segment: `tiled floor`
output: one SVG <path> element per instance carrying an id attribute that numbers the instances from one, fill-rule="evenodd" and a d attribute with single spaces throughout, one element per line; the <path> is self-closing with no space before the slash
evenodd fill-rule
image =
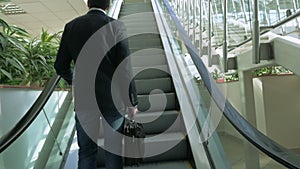
<path id="1" fill-rule="evenodd" d="M 222 133 L 223 134 L 219 134 L 224 150 L 227 155 L 227 157 L 231 163 L 232 167 L 232 169 L 246 169 L 245 164 L 245 153 L 244 146 L 242 140 L 239 139 L 233 136 L 224 134 Z M 259 155 L 260 169 L 287 169 L 275 161 L 271 159 L 271 158 L 260 152 Z"/>

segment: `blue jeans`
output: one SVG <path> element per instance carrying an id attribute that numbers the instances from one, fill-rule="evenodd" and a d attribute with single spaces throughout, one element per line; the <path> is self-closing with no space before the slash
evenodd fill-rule
<path id="1" fill-rule="evenodd" d="M 79 155 L 78 168 L 79 169 L 97 169 L 97 164 L 98 146 L 86 133 L 80 124 L 79 120 L 75 117 L 76 121 L 77 139 L 79 148 L 78 157 Z M 124 122 L 124 118 L 119 116 L 116 120 L 116 118 L 108 118 L 107 121 L 111 127 L 105 127 L 105 124 L 104 127 L 104 135 L 105 147 L 113 147 L 117 148 L 118 152 L 121 153 L 122 151 L 122 137 L 119 136 L 121 135 L 115 135 L 116 131 L 120 132 L 118 133 L 123 133 Z M 122 156 L 117 155 L 112 153 L 108 151 L 105 151 L 105 168 L 108 169 L 123 169 L 123 161 Z"/>

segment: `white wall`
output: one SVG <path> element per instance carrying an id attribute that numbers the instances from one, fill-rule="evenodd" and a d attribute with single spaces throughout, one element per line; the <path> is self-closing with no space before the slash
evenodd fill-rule
<path id="1" fill-rule="evenodd" d="M 257 129 L 258 129 L 263 133 L 266 135 L 267 134 L 266 129 L 266 122 L 265 124 L 266 119 L 265 114 L 264 99 L 263 83 L 261 78 L 254 78 L 253 81 L 253 87 L 255 103 L 256 119 Z"/>
<path id="2" fill-rule="evenodd" d="M 254 94 L 255 100 L 257 123 L 257 127 L 260 131 L 268 136 L 280 144 L 288 148 L 294 149 L 295 148 L 300 148 L 300 136 L 299 132 L 300 126 L 300 77 L 296 75 L 285 75 L 283 76 L 267 76 L 253 79 Z M 240 112 L 242 111 L 242 106 L 240 89 L 239 82 L 232 82 L 230 83 L 218 84 L 221 88 L 226 89 L 226 94 L 227 98 L 236 109 Z M 241 137 L 232 126 L 228 123 L 226 119 L 222 119 L 218 126 L 217 131 L 222 132 L 238 137 Z"/>
<path id="3" fill-rule="evenodd" d="M 222 90 L 226 97 L 233 106 L 234 106 L 237 111 L 241 112 L 242 110 L 242 106 L 240 89 L 240 85 L 238 81 L 234 82 L 224 83 L 219 83 L 218 85 Z M 222 132 L 233 136 L 240 137 L 240 136 L 237 132 L 228 121 L 224 116 L 223 117 L 218 126 L 217 130 L 218 132 Z"/>
<path id="4" fill-rule="evenodd" d="M 262 83 L 262 89 L 264 100 L 264 107 L 258 107 L 257 113 L 259 113 L 260 109 L 265 108 L 261 112 L 265 111 L 265 130 L 267 135 L 279 143 L 283 145 L 288 148 L 300 148 L 300 136 L 299 132 L 300 126 L 300 77 L 296 75 L 287 75 L 283 76 L 268 76 L 259 78 Z M 262 119 L 257 119 L 262 121 L 259 123 L 263 123 Z M 259 99 L 259 97 L 256 98 Z"/>

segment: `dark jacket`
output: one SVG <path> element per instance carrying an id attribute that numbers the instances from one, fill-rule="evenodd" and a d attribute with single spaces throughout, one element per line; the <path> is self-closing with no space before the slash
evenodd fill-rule
<path id="1" fill-rule="evenodd" d="M 111 84 L 113 75 L 117 67 L 121 69 L 122 75 L 117 78 L 121 81 L 116 83 L 121 86 L 115 86 L 118 91 L 117 101 L 120 106 L 128 107 L 137 105 L 137 95 L 134 80 L 131 81 L 129 89 L 124 89 L 122 80 L 126 81 L 132 78 L 132 70 L 130 62 L 130 58 L 122 67 L 118 67 L 123 60 L 129 56 L 128 41 L 126 37 L 126 30 L 124 25 L 122 22 L 115 20 L 98 10 L 90 10 L 87 14 L 79 17 L 66 24 L 62 37 L 60 46 L 54 66 L 58 74 L 70 84 L 72 84 L 73 72 L 72 74 L 71 63 L 73 60 L 76 65 L 76 61 L 84 45 L 94 33 L 108 24 L 110 24 L 109 36 L 103 35 L 105 38 L 98 44 L 100 48 L 103 46 L 112 46 L 105 55 L 98 69 L 95 81 L 95 91 L 98 105 L 101 111 L 110 112 L 117 111 L 112 98 L 111 89 Z M 124 98 L 128 97 L 131 99 L 127 102 Z M 111 45 L 107 45 L 107 43 L 114 43 Z M 118 37 L 123 37 L 119 41 Z"/>

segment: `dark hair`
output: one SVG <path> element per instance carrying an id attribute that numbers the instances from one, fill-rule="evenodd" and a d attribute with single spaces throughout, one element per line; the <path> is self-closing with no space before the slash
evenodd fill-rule
<path id="1" fill-rule="evenodd" d="M 88 0 L 88 7 L 90 8 L 94 8 L 92 7 L 96 8 L 100 8 L 104 10 L 108 7 L 109 7 L 110 1 L 111 0 Z"/>

